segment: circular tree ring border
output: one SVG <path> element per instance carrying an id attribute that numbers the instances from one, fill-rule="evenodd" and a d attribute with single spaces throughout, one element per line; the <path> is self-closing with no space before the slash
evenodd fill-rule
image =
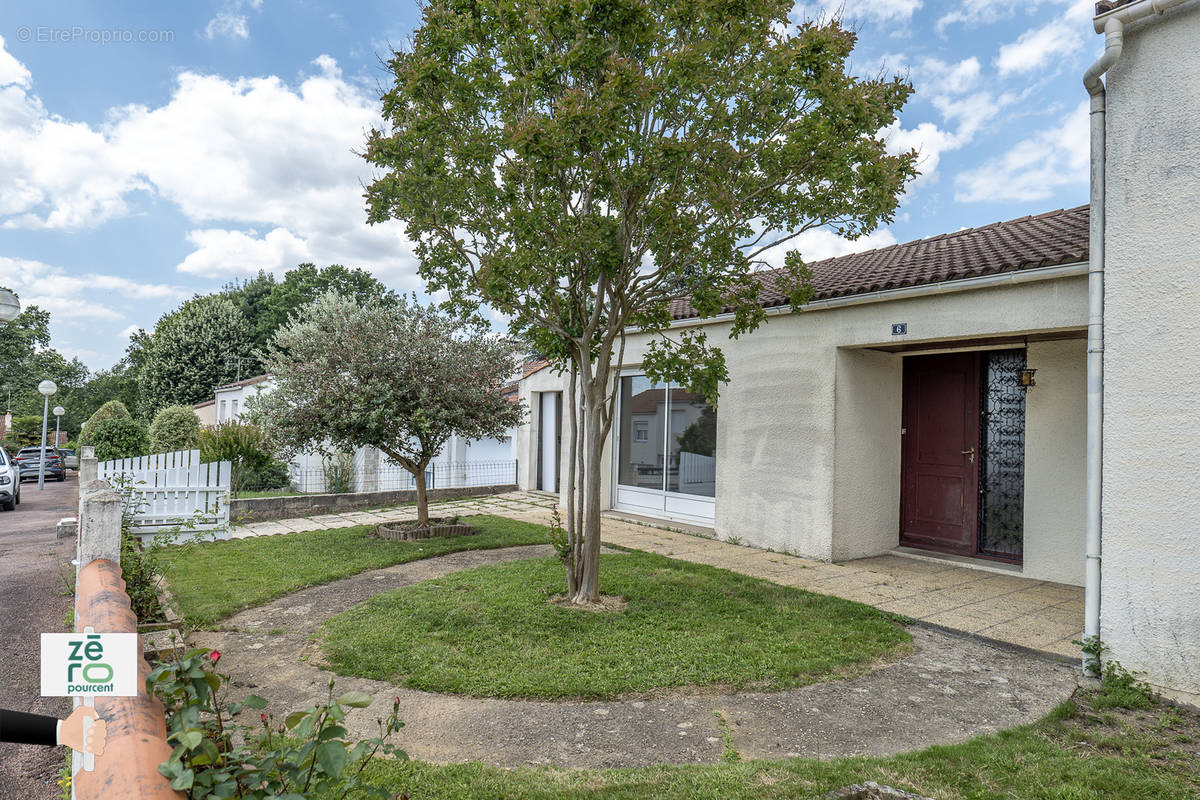
<path id="1" fill-rule="evenodd" d="M 419 527 L 415 521 L 379 523 L 375 525 L 374 537 L 394 541 L 412 541 L 436 538 L 446 538 L 473 535 L 477 535 L 480 531 L 475 527 L 458 522 L 457 518 L 447 518 L 443 519 L 432 519 L 425 525 Z"/>

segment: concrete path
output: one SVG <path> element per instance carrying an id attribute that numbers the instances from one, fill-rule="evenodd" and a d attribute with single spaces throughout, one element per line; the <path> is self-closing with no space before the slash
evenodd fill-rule
<path id="1" fill-rule="evenodd" d="M 1071 642 L 1081 637 L 1083 624 L 1083 588 L 1027 579 L 1017 575 L 963 567 L 951 561 L 891 555 L 833 564 L 719 541 L 699 530 L 693 532 L 634 522 L 609 514 L 603 521 L 602 540 L 607 543 L 706 564 L 783 584 L 847 598 L 935 625 L 1070 658 L 1080 657 L 1079 648 Z M 506 494 L 430 504 L 434 516 L 491 514 L 546 524 L 555 498 L 544 493 L 514 492 Z M 416 518 L 414 506 L 254 524 L 234 529 L 237 538 Z"/>
<path id="2" fill-rule="evenodd" d="M 397 742 L 414 758 L 439 763 L 473 760 L 504 766 L 551 765 L 580 768 L 721 761 L 729 737 L 742 758 L 883 755 L 957 741 L 1036 720 L 1068 696 L 1077 684 L 1071 667 L 921 627 L 913 628 L 914 653 L 853 680 L 817 684 L 779 693 L 670 693 L 600 702 L 555 702 L 484 699 L 417 692 L 370 679 L 338 677 L 336 691 L 363 690 L 375 699 L 369 708 L 352 713 L 347 722 L 355 736 L 373 735 L 375 720 L 387 714 L 395 697 L 406 725 Z M 193 634 L 192 644 L 222 651 L 222 666 L 233 676 L 236 693 L 259 693 L 271 701 L 270 710 L 278 716 L 324 699 L 330 674 L 320 668 L 321 654 L 309 637 L 328 618 L 382 591 L 480 565 L 550 554 L 549 547 L 535 546 L 454 554 L 377 570 L 294 594 L 232 617 L 217 631 Z"/>

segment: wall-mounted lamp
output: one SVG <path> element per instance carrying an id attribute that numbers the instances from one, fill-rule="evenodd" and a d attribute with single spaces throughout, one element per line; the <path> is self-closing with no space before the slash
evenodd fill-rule
<path id="1" fill-rule="evenodd" d="M 1026 367 L 1019 370 L 1018 377 L 1018 384 L 1027 391 L 1036 385 L 1034 376 L 1037 370 L 1033 368 Z"/>

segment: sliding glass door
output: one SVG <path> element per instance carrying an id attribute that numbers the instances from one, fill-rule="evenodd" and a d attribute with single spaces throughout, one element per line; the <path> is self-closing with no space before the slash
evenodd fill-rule
<path id="1" fill-rule="evenodd" d="M 616 506 L 634 512 L 706 522 L 713 520 L 716 470 L 716 410 L 700 395 L 673 384 L 655 384 L 642 374 L 621 377 L 617 429 Z"/>

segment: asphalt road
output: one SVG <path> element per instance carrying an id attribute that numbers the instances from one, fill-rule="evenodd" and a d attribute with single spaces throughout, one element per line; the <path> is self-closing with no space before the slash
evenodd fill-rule
<path id="1" fill-rule="evenodd" d="M 0 511 L 0 708 L 63 716 L 70 711 L 66 698 L 40 698 L 39 633 L 64 631 L 64 618 L 72 604 L 68 588 L 73 586 L 74 568 L 69 562 L 74 556 L 75 538 L 55 540 L 55 527 L 60 518 L 76 514 L 78 481 L 76 472 L 69 472 L 66 482 L 49 481 L 40 493 L 34 480 L 22 484 L 21 503 L 15 511 Z M 4 800 L 56 800 L 60 791 L 56 782 L 66 749 L 0 743 L 0 797 Z"/>

